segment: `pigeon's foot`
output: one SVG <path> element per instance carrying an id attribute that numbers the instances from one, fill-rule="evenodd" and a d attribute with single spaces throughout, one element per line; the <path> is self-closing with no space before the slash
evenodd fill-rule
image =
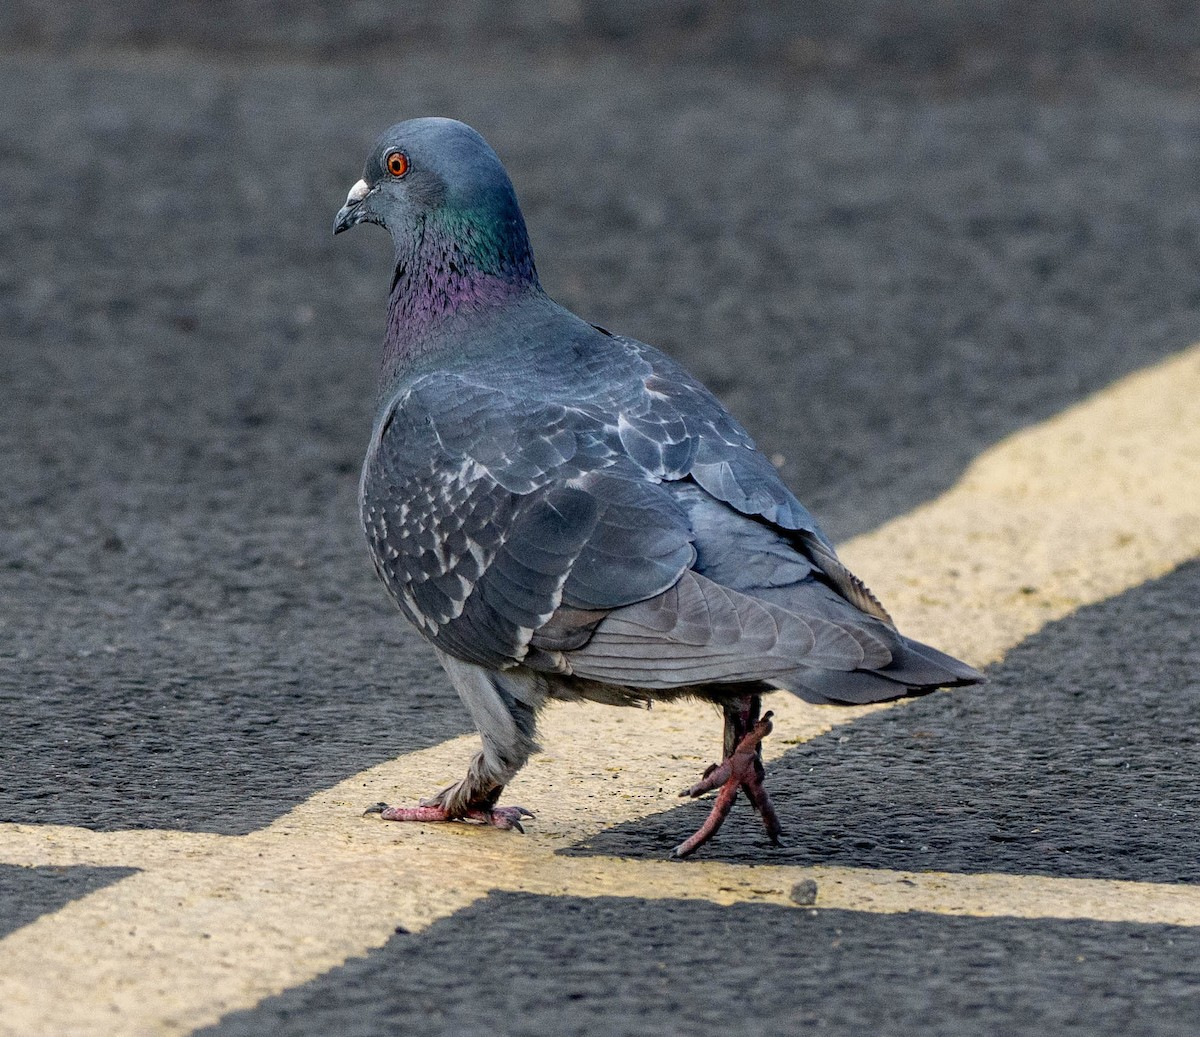
<path id="1" fill-rule="evenodd" d="M 719 790 L 709 815 L 697 831 L 674 849 L 673 855 L 678 858 L 686 857 L 710 840 L 720 828 L 735 802 L 740 789 L 744 789 L 751 803 L 760 814 L 771 843 L 778 845 L 781 826 L 764 784 L 765 771 L 761 759 L 761 741 L 772 731 L 771 712 L 766 712 L 737 742 L 731 754 L 720 764 L 711 765 L 699 782 L 679 795 L 695 798 L 715 789 Z"/>
<path id="2" fill-rule="evenodd" d="M 381 804 L 377 807 L 368 809 L 368 813 L 378 812 L 383 820 L 392 821 L 444 822 L 455 821 L 466 821 L 484 824 L 503 830 L 513 830 L 525 832 L 520 819 L 535 817 L 530 811 L 520 806 L 467 808 L 464 812 L 456 814 L 441 805 L 422 805 L 414 807 L 395 807 Z"/>
<path id="3" fill-rule="evenodd" d="M 535 817 L 531 812 L 520 806 L 499 807 L 495 804 L 504 790 L 505 785 L 490 778 L 485 770 L 486 756 L 482 751 L 474 759 L 465 779 L 447 786 L 414 807 L 394 807 L 381 803 L 366 812 L 379 813 L 382 819 L 392 821 L 445 822 L 454 821 L 467 821 L 491 826 L 499 829 L 525 832 L 520 819 Z"/>

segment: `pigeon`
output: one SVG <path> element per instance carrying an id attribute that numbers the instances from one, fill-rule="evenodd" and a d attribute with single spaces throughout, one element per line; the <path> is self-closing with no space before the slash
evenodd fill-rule
<path id="1" fill-rule="evenodd" d="M 684 858 L 713 837 L 743 791 L 775 844 L 782 829 L 765 786 L 761 744 L 773 728 L 762 695 L 782 689 L 813 703 L 862 704 L 979 682 L 983 675 L 964 663 L 901 634 L 880 601 L 840 560 L 831 541 L 720 401 L 680 364 L 651 346 L 593 325 L 553 301 L 540 285 L 523 217 L 507 170 L 479 133 L 455 119 L 419 118 L 395 124 L 379 138 L 335 219 L 334 234 L 365 222 L 386 228 L 395 247 L 378 403 L 360 483 L 361 517 L 377 573 L 400 611 L 433 648 L 478 730 L 482 744 L 463 779 L 415 806 L 385 807 L 381 817 L 396 821 L 469 821 L 522 832 L 528 809 L 498 804 L 501 793 L 535 751 L 537 715 L 552 699 L 635 706 L 684 697 L 716 703 L 724 716 L 724 756 L 681 796 L 717 795 L 703 825 L 673 850 Z"/>

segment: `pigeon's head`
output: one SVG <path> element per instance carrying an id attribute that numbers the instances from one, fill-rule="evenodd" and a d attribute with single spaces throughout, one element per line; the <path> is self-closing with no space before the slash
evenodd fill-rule
<path id="1" fill-rule="evenodd" d="M 415 243 L 429 237 L 460 239 L 460 243 L 470 245 L 485 268 L 495 257 L 488 254 L 499 248 L 502 260 L 529 249 L 523 219 L 509 178 L 497 155 L 477 131 L 458 121 L 442 118 L 421 118 L 402 122 L 388 129 L 376 142 L 367 160 L 362 178 L 352 187 L 334 222 L 335 235 L 359 223 L 374 223 L 389 229 L 399 254 L 409 253 Z"/>

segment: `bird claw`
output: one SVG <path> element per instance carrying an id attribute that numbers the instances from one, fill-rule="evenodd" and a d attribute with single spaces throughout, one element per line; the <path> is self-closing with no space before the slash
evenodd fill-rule
<path id="1" fill-rule="evenodd" d="M 468 811 L 467 817 L 485 823 L 502 830 L 515 830 L 523 834 L 525 830 L 521 822 L 521 818 L 534 818 L 534 814 L 523 807 L 517 806 L 497 807 L 488 810 Z"/>
<path id="2" fill-rule="evenodd" d="M 476 822 L 502 830 L 515 830 L 524 834 L 521 818 L 534 818 L 534 814 L 521 806 L 469 808 L 463 813 L 453 815 L 445 807 L 425 804 L 414 807 L 393 807 L 379 804 L 367 809 L 365 814 L 378 813 L 382 820 L 391 821 L 445 822 L 456 821 Z"/>

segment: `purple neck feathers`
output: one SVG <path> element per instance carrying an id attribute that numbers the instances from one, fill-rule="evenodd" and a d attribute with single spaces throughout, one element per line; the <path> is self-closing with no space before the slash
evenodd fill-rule
<path id="1" fill-rule="evenodd" d="M 472 213 L 440 213 L 427 217 L 415 235 L 397 246 L 395 271 L 388 310 L 384 367 L 393 369 L 407 360 L 429 349 L 431 334 L 453 316 L 490 309 L 528 294 L 541 292 L 523 220 L 514 204 L 514 213 L 503 218 L 479 219 Z"/>

